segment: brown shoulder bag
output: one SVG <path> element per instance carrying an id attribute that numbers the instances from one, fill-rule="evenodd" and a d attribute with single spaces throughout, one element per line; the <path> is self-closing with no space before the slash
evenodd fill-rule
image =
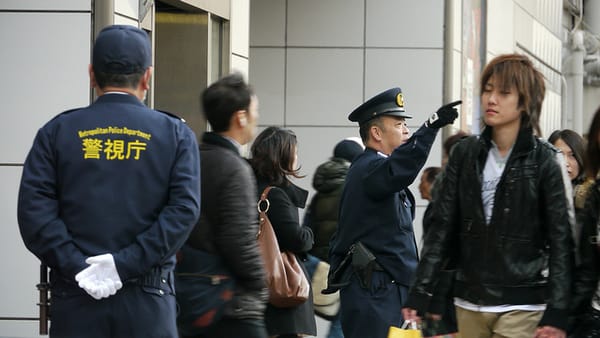
<path id="1" fill-rule="evenodd" d="M 267 278 L 267 286 L 269 290 L 269 303 L 277 307 L 293 307 L 303 303 L 308 299 L 310 286 L 306 276 L 294 253 L 288 252 L 281 252 L 271 223 L 266 214 L 270 205 L 267 195 L 272 187 L 268 186 L 263 192 L 258 203 L 260 226 L 257 237 L 266 270 Z"/>

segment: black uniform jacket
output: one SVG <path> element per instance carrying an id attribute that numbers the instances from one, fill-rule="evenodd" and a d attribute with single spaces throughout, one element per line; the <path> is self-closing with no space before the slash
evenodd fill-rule
<path id="1" fill-rule="evenodd" d="M 355 158 L 348 172 L 340 204 L 339 225 L 331 243 L 330 254 L 331 271 L 336 269 L 352 244 L 361 241 L 376 257 L 377 261 L 398 283 L 408 287 L 416 269 L 418 257 L 413 227 L 414 209 L 414 198 L 408 188 L 414 181 L 426 161 L 438 130 L 422 126 L 402 145 L 396 148 L 389 157 L 385 156 L 370 148 Z"/>
<path id="2" fill-rule="evenodd" d="M 181 119 L 146 107 L 138 98 L 127 94 L 110 93 L 101 96 L 90 106 L 58 115 L 39 130 L 24 165 L 19 195 L 18 216 L 21 234 L 28 249 L 53 269 L 53 274 L 73 284 L 73 288 L 83 292 L 75 283 L 74 275 L 88 266 L 85 262 L 86 257 L 112 252 L 120 278 L 124 282 L 148 273 L 152 268 L 160 266 L 171 269 L 175 262 L 174 254 L 183 244 L 198 218 L 200 210 L 200 159 L 195 135 Z"/>
<path id="3" fill-rule="evenodd" d="M 481 136 L 473 136 L 463 140 L 455 146 L 447 166 L 438 199 L 435 203 L 432 224 L 424 243 L 424 251 L 417 272 L 416 281 L 409 295 L 407 306 L 424 311 L 442 263 L 452 253 L 457 255 L 458 267 L 455 284 L 455 296 L 478 305 L 527 304 L 548 304 L 540 324 L 566 329 L 573 254 L 573 244 L 571 228 L 574 221 L 570 182 L 560 155 L 556 149 L 546 142 L 533 136 L 531 129 L 521 129 L 496 189 L 490 224 L 486 224 L 481 194 L 483 169 L 491 146 L 491 128 L 486 128 Z"/>

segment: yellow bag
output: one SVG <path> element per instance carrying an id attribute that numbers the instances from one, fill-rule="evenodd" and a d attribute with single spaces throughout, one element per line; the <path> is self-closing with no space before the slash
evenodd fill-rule
<path id="1" fill-rule="evenodd" d="M 421 330 L 416 328 L 416 323 L 412 322 L 405 321 L 401 328 L 399 328 L 394 326 L 390 326 L 387 338 L 422 338 Z M 408 327 L 409 323 L 412 324 L 410 330 Z"/>

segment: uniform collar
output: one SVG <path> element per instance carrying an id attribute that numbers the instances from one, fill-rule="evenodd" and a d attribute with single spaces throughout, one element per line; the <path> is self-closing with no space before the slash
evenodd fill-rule
<path id="1" fill-rule="evenodd" d="M 109 92 L 111 93 L 106 93 L 98 97 L 96 100 L 97 103 L 133 103 L 137 105 L 144 106 L 143 102 L 136 97 L 130 94 L 117 92 Z"/>
<path id="2" fill-rule="evenodd" d="M 371 152 L 374 153 L 380 157 L 384 158 L 388 158 L 389 156 L 386 154 L 382 153 L 382 152 L 369 147 L 366 147 L 366 150 Z"/>

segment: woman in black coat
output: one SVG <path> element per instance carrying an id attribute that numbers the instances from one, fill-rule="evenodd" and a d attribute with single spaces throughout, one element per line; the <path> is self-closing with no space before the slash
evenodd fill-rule
<path id="1" fill-rule="evenodd" d="M 258 135 L 251 148 L 252 157 L 250 161 L 257 178 L 258 193 L 257 202 L 265 187 L 273 186 L 268 195 L 270 205 L 267 214 L 271 222 L 281 250 L 295 253 L 299 260 L 303 259 L 307 251 L 311 249 L 313 242 L 313 235 L 310 228 L 300 225 L 298 208 L 305 208 L 308 192 L 291 183 L 289 176 L 299 178 L 297 163 L 297 140 L 295 135 L 292 131 L 276 127 L 269 127 Z M 268 304 L 265 316 L 267 330 L 269 335 L 284 338 L 303 335 L 316 336 L 316 327 L 311 291 L 308 300 L 299 306 L 288 308 L 279 308 Z"/>

